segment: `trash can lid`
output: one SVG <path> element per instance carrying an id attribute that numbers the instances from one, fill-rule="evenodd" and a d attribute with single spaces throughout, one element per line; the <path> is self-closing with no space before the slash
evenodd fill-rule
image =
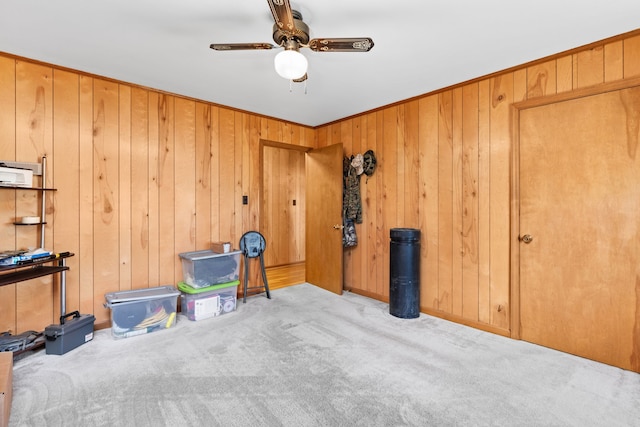
<path id="1" fill-rule="evenodd" d="M 392 228 L 390 231 L 390 238 L 393 240 L 420 240 L 420 230 L 412 228 Z"/>

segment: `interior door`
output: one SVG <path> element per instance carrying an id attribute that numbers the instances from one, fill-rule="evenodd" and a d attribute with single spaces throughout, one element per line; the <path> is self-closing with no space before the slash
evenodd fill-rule
<path id="1" fill-rule="evenodd" d="M 637 154 L 638 128 L 640 117 L 640 88 L 622 89 L 520 110 L 519 116 L 520 254 L 520 335 L 524 340 L 623 368 L 640 372 L 640 160 Z"/>
<path id="2" fill-rule="evenodd" d="M 317 286 L 338 294 L 342 294 L 343 284 L 342 210 L 343 145 L 337 144 L 307 152 L 305 164 L 307 190 L 306 195 L 306 242 L 305 249 L 306 271 L 306 281 Z"/>

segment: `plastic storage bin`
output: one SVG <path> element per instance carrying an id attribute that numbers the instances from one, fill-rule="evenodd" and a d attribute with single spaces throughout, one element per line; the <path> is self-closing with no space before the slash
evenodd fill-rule
<path id="1" fill-rule="evenodd" d="M 233 282 L 216 285 L 205 288 L 194 288 L 183 282 L 178 283 L 178 288 L 181 292 L 181 312 L 190 320 L 195 321 L 214 317 L 232 312 L 236 310 L 237 288 L 239 281 L 233 281 Z"/>
<path id="2" fill-rule="evenodd" d="M 176 323 L 177 299 L 180 293 L 174 286 L 162 286 L 160 287 L 114 292 L 105 294 L 106 302 L 104 306 L 111 309 L 112 334 L 113 338 L 124 338 L 148 333 L 173 327 Z"/>
<path id="3" fill-rule="evenodd" d="M 203 250 L 199 251 L 180 253 L 179 255 L 182 261 L 183 277 L 183 281 L 190 286 L 194 288 L 204 288 L 209 286 L 237 281 L 239 277 L 239 271 L 241 251 L 236 251 L 225 253 L 216 253 L 211 250 Z"/>

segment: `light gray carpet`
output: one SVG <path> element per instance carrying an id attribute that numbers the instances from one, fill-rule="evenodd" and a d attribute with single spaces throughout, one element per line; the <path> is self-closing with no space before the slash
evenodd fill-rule
<path id="1" fill-rule="evenodd" d="M 108 330 L 97 331 L 94 340 L 64 355 L 46 355 L 43 349 L 17 361 L 14 370 L 14 394 L 10 426 L 455 426 L 640 426 L 640 375 L 520 341 L 516 341 L 424 315 L 417 319 L 399 319 L 388 314 L 388 304 L 349 293 L 339 296 L 307 284 L 273 291 L 271 301 L 261 295 L 248 298 L 246 304 L 238 303 L 238 311 L 215 318 L 191 322 L 181 315 L 175 328 L 115 341 Z"/>

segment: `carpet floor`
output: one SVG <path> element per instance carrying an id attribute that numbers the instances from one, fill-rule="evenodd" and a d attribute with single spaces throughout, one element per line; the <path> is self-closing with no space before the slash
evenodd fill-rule
<path id="1" fill-rule="evenodd" d="M 271 301 L 260 294 L 238 302 L 236 311 L 214 318 L 192 322 L 181 315 L 174 327 L 144 335 L 114 340 L 109 329 L 97 331 L 93 340 L 59 357 L 39 350 L 17 360 L 14 369 L 14 392 L 10 426 L 348 426 L 640 426 L 640 375 L 564 353 L 470 328 L 423 314 L 417 319 L 400 319 L 388 314 L 388 304 L 350 293 L 339 296 L 307 284 L 272 291 Z"/>

